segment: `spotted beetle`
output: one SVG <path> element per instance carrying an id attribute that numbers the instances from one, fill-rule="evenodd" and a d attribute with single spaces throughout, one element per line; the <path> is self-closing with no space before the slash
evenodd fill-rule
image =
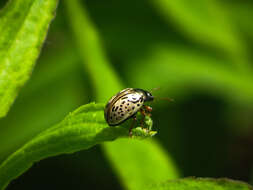
<path id="1" fill-rule="evenodd" d="M 145 90 L 136 88 L 126 88 L 111 98 L 107 104 L 104 111 L 104 116 L 107 123 L 111 126 L 116 126 L 133 117 L 134 121 L 131 127 L 130 125 L 129 133 L 130 137 L 132 135 L 132 131 L 133 125 L 136 120 L 136 114 L 139 110 L 140 111 L 142 115 L 151 115 L 152 108 L 148 106 L 144 105 L 144 103 L 149 101 L 153 101 L 154 98 L 151 93 Z"/>

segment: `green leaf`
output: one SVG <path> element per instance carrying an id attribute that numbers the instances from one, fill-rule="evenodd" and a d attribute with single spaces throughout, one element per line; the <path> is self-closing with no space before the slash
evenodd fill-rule
<path id="1" fill-rule="evenodd" d="M 151 86 L 155 87 L 160 86 L 166 94 L 165 96 L 172 96 L 166 93 L 174 93 L 181 96 L 185 94 L 184 91 L 189 91 L 190 87 L 196 87 L 210 93 L 222 96 L 225 99 L 234 102 L 239 102 L 242 104 L 252 104 L 253 100 L 253 77 L 249 74 L 237 72 L 229 67 L 226 61 L 208 56 L 182 46 L 171 46 L 160 44 L 159 46 L 155 46 L 144 56 L 132 61 L 128 65 L 135 65 L 135 69 L 130 72 L 128 77 L 131 81 L 131 83 L 137 86 L 142 85 L 146 87 Z M 131 67 L 124 69 L 128 70 L 132 68 Z M 148 72 L 151 75 L 147 75 Z M 130 77 L 134 75 L 134 78 Z"/>
<path id="2" fill-rule="evenodd" d="M 50 51 L 45 51 L 38 61 L 31 78 L 24 87 L 18 98 L 6 117 L 2 118 L 0 121 L 0 126 L 7 126 L 5 127 L 0 127 L 0 138 L 2 143 L 0 145 L 0 164 L 4 158 L 16 150 L 40 132 L 62 120 L 70 110 L 73 110 L 77 107 L 88 101 L 87 97 L 88 93 L 88 89 L 84 83 L 83 84 L 81 66 L 78 61 L 78 57 L 73 57 L 74 53 L 70 48 L 62 46 L 60 49 L 50 46 Z M 12 137 L 15 132 L 15 138 Z"/>
<path id="3" fill-rule="evenodd" d="M 175 180 L 170 180 L 166 182 L 154 185 L 146 189 L 152 190 L 154 189 L 157 190 L 252 190 L 253 188 L 253 187 L 243 182 L 228 179 L 224 178 L 217 179 L 205 178 L 187 178 L 183 179 Z"/>
<path id="4" fill-rule="evenodd" d="M 6 6 L 0 13 L 0 32 L 1 36 L 0 43 L 0 111 L 0 117 L 4 117 L 7 113 L 11 105 L 14 101 L 17 95 L 19 90 L 29 78 L 30 76 L 36 60 L 40 52 L 41 47 L 46 36 L 49 25 L 54 15 L 58 0 L 22 0 L 24 1 L 17 0 L 10 1 Z"/>
<path id="5" fill-rule="evenodd" d="M 69 22 L 73 31 L 77 46 L 84 65 L 88 72 L 95 90 L 95 93 L 97 101 L 104 101 L 108 100 L 113 93 L 117 93 L 122 88 L 121 82 L 116 73 L 110 64 L 103 49 L 102 41 L 99 37 L 98 33 L 92 22 L 89 18 L 87 11 L 83 8 L 78 0 L 67 1 L 65 0 L 66 8 L 70 22 Z"/>
<path id="6" fill-rule="evenodd" d="M 111 164 L 114 166 L 116 171 L 119 175 L 120 179 L 125 187 L 132 190 L 144 189 L 149 184 L 155 183 L 169 179 L 174 179 L 178 177 L 178 172 L 172 160 L 166 151 L 164 151 L 158 143 L 153 140 L 142 140 L 124 139 L 120 139 L 112 143 L 111 142 L 105 143 L 106 147 L 105 151 Z M 128 148 L 130 146 L 131 150 Z"/>
<path id="7" fill-rule="evenodd" d="M 203 1 L 199 0 L 190 1 L 184 0 L 175 1 L 165 0 L 152 0 L 152 2 L 159 11 L 157 12 L 161 14 L 170 24 L 172 20 L 184 34 L 194 40 L 203 44 L 219 49 L 222 53 L 226 53 L 230 57 L 233 62 L 230 63 L 235 63 L 238 68 L 245 70 L 251 67 L 248 61 L 247 49 L 244 42 L 241 37 L 237 31 L 233 20 L 230 20 L 226 9 L 218 1 L 212 0 Z"/>
<path id="8" fill-rule="evenodd" d="M 124 136 L 128 137 L 128 122 L 125 123 L 126 127 L 109 127 L 104 119 L 104 104 L 96 104 L 92 103 L 87 105 L 82 106 L 70 114 L 60 123 L 44 131 L 35 137 L 26 144 L 11 155 L 0 165 L 0 189 L 4 189 L 8 185 L 10 181 L 16 178 L 27 170 L 36 162 L 48 157 L 66 153 L 72 153 L 80 150 L 87 149 L 99 143 L 116 139 L 117 137 Z"/>
<path id="9" fill-rule="evenodd" d="M 241 3 L 238 1 L 232 1 L 234 2 L 228 1 L 224 1 L 224 6 L 228 8 L 226 9 L 229 10 L 229 14 L 230 16 L 234 21 L 237 25 L 239 31 L 241 31 L 245 34 L 251 39 L 251 43 L 252 42 L 253 36 L 253 27 L 252 23 L 253 13 L 252 14 L 253 5 L 252 1 Z"/>

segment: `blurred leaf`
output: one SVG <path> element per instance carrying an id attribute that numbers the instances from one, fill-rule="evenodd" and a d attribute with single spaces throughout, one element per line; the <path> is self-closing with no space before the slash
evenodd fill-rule
<path id="1" fill-rule="evenodd" d="M 24 1 L 14 0 L 9 2 L 5 8 L 0 13 L 0 35 L 1 33 L 0 47 L 0 117 L 4 117 L 8 111 L 16 96 L 19 90 L 29 78 L 36 60 L 40 52 L 41 47 L 46 35 L 50 23 L 54 15 L 58 0 L 46 0 L 42 1 L 38 0 L 26 0 Z"/>
<path id="2" fill-rule="evenodd" d="M 112 92 L 115 93 L 122 88 L 120 84 L 119 78 L 117 78 L 116 74 L 113 69 L 110 65 L 103 50 L 101 41 L 99 38 L 96 30 L 89 18 L 88 14 L 85 9 L 83 9 L 77 0 L 69 1 L 65 0 L 67 12 L 69 16 L 70 22 L 78 48 L 79 46 L 80 55 L 83 60 L 84 65 L 88 72 L 93 84 L 95 91 L 96 97 L 98 101 L 104 101 L 109 98 L 108 95 L 111 95 Z"/>
<path id="3" fill-rule="evenodd" d="M 66 153 L 71 153 L 85 149 L 87 149 L 99 143 L 106 141 L 110 141 L 120 136 L 128 136 L 128 131 L 127 127 L 109 127 L 105 121 L 104 116 L 104 104 L 96 104 L 92 103 L 80 107 L 73 112 L 68 115 L 63 121 L 56 125 L 44 131 L 35 137 L 22 147 L 15 152 L 4 161 L 0 166 L 0 189 L 4 189 L 8 185 L 10 181 L 16 178 L 30 168 L 32 164 L 38 161 L 48 157 Z"/>
<path id="4" fill-rule="evenodd" d="M 234 23 L 227 14 L 227 10 L 217 1 L 213 0 L 204 1 L 198 0 L 192 1 L 182 0 L 178 1 L 160 0 L 152 0 L 153 4 L 158 8 L 160 14 L 164 16 L 164 18 L 170 22 L 174 21 L 176 25 L 180 26 L 181 30 L 187 34 L 191 38 L 199 42 L 219 49 L 223 52 L 227 53 L 231 60 L 236 64 L 238 68 L 245 70 L 249 69 L 250 67 L 248 60 L 245 44 L 242 40 L 235 28 Z"/>
<path id="5" fill-rule="evenodd" d="M 124 69 L 132 71 L 127 78 L 131 79 L 130 84 L 138 86 L 150 87 L 148 86 L 156 87 L 160 86 L 167 93 L 168 92 L 173 93 L 182 96 L 193 87 L 201 89 L 205 91 L 216 95 L 218 94 L 229 100 L 239 102 L 243 104 L 253 104 L 253 79 L 252 75 L 239 73 L 230 68 L 226 62 L 226 61 L 205 55 L 202 53 L 182 47 L 163 45 L 155 46 L 144 56 L 132 61 L 128 64 L 130 67 Z M 130 65 L 135 65 L 135 70 L 131 69 Z M 135 76 L 134 78 L 130 76 Z"/>
<path id="6" fill-rule="evenodd" d="M 80 58 L 76 52 L 74 47 L 72 46 L 70 41 L 65 41 L 65 44 L 60 47 L 55 48 L 50 46 L 43 52 L 41 56 L 38 60 L 38 64 L 35 69 L 30 81 L 24 88 L 23 92 L 24 96 L 28 96 L 34 94 L 38 90 L 45 88 L 49 85 L 53 83 L 64 84 L 65 81 L 63 79 L 67 77 L 72 78 L 82 78 L 80 77 L 84 73 L 80 71 L 82 68 L 80 62 Z"/>
<path id="7" fill-rule="evenodd" d="M 63 117 L 72 110 L 88 101 L 89 94 L 87 88 L 86 83 L 83 83 L 82 68 L 79 59 L 69 41 L 65 45 L 57 46 L 45 46 L 34 70 L 31 78 L 20 92 L 18 97 L 8 115 L 0 120 L 0 132 L 0 138 L 2 143 L 0 145 L 0 163 L 8 155 L 14 151 L 41 131 L 62 120 Z M 49 39 L 54 31 L 50 30 Z M 59 13 L 58 13 L 55 22 L 59 17 Z M 13 134 L 15 134 L 15 138 L 13 138 Z"/>
<path id="8" fill-rule="evenodd" d="M 230 17 L 232 18 L 237 25 L 238 26 L 240 33 L 241 31 L 244 33 L 253 40 L 253 28 L 252 21 L 253 15 L 252 8 L 253 10 L 253 5 L 252 1 L 246 2 L 248 1 L 246 1 L 242 3 L 238 1 L 228 1 L 223 5 L 228 8 L 227 9 L 229 12 Z"/>
<path id="9" fill-rule="evenodd" d="M 104 50 L 102 48 L 99 37 L 95 28 L 89 18 L 84 6 L 82 6 L 79 0 L 75 0 L 73 1 L 64 1 L 67 12 L 76 41 L 79 46 L 80 50 L 85 66 L 89 71 L 96 89 L 96 97 L 101 101 L 106 101 L 114 94 L 123 88 L 121 82 L 111 67 L 105 56 Z M 160 175 L 155 178 L 155 180 L 162 180 L 168 178 L 177 178 L 178 176 L 176 172 L 171 169 L 173 164 L 166 154 L 160 153 L 162 148 L 158 146 L 155 142 L 151 143 L 141 143 L 137 145 L 134 143 L 128 143 L 120 141 L 116 141 L 116 142 L 104 145 L 104 149 L 109 157 L 109 159 L 121 177 L 122 181 L 126 184 L 129 189 L 135 189 L 132 184 L 128 186 L 128 180 L 135 180 L 139 187 L 147 182 L 146 179 L 149 177 L 135 179 L 135 173 L 144 176 L 153 176 L 153 168 L 163 171 Z M 125 163 L 122 167 L 122 161 L 117 158 L 124 158 L 126 152 L 128 153 L 129 161 L 131 168 L 127 169 Z M 155 153 L 159 153 L 159 163 L 153 161 L 158 159 Z M 141 154 L 141 152 L 151 152 L 147 158 L 146 154 Z M 143 168 L 146 167 L 146 171 L 142 171 L 138 168 Z M 125 172 L 126 168 L 129 173 L 127 178 Z M 140 164 L 139 160 L 146 160 Z M 149 168 L 145 166 L 149 164 Z"/>
<path id="10" fill-rule="evenodd" d="M 0 126 L 5 126 L 0 132 L 0 137 L 1 141 L 0 148 L 0 163 L 2 159 L 22 145 L 41 131 L 60 121 L 67 113 L 83 103 L 83 101 L 88 98 L 81 93 L 82 88 L 81 83 L 76 76 L 71 75 L 63 77 L 64 84 L 59 83 L 59 79 L 56 81 L 43 87 L 27 97 L 21 96 L 18 99 L 12 109 L 7 116 L 0 121 Z"/>
<path id="11" fill-rule="evenodd" d="M 148 184 L 156 183 L 162 181 L 170 179 L 174 179 L 178 177 L 178 172 L 174 165 L 172 160 L 169 156 L 167 152 L 164 151 L 158 143 L 153 140 L 142 140 L 124 139 L 120 139 L 115 142 L 111 143 L 105 143 L 106 147 L 105 151 L 111 164 L 114 166 L 122 182 L 127 189 L 135 190 L 142 189 Z M 124 148 L 121 147 L 131 147 L 131 152 L 130 152 Z"/>
<path id="12" fill-rule="evenodd" d="M 253 188 L 249 185 L 245 183 L 238 181 L 228 179 L 224 178 L 219 179 L 203 178 L 184 178 L 186 179 L 172 180 L 162 183 L 152 186 L 147 189 L 153 190 L 151 189 L 160 190 L 208 190 L 252 190 Z"/>

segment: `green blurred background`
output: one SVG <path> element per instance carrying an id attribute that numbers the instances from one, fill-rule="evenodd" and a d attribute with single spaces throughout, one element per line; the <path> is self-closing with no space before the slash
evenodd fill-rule
<path id="1" fill-rule="evenodd" d="M 152 105 L 154 126 L 158 133 L 155 137 L 172 156 L 183 177 L 191 176 L 206 177 L 227 177 L 253 183 L 253 70 L 252 57 L 253 43 L 253 2 L 249 0 L 239 1 L 218 1 L 210 0 L 204 1 L 198 0 L 190 1 L 182 0 L 178 1 L 160 0 L 119 1 L 115 0 L 101 1 L 96 0 L 90 1 L 82 1 L 101 37 L 108 59 L 116 71 L 121 80 L 129 87 L 136 87 L 149 90 L 160 86 L 160 90 L 154 91 L 153 96 L 170 97 L 176 100 L 172 103 L 164 101 L 155 101 Z M 60 1 L 55 20 L 52 23 L 42 51 L 30 80 L 21 91 L 7 116 L 0 120 L 0 158 L 1 162 L 11 153 L 41 131 L 62 120 L 65 115 L 79 106 L 95 100 L 93 85 L 83 64 L 71 27 L 71 21 L 66 5 Z M 9 185 L 8 189 L 43 189 L 47 188 L 68 189 L 121 189 L 118 179 L 101 150 L 100 145 L 96 147 L 70 155 L 63 155 L 47 159 L 35 164 L 30 170 Z M 6 1 L 1 0 L 1 8 Z M 106 81 L 102 81 L 107 89 Z"/>

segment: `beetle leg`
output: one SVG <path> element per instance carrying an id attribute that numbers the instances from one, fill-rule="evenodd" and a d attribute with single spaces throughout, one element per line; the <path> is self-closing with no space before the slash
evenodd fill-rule
<path id="1" fill-rule="evenodd" d="M 150 118 L 151 114 L 150 111 L 151 113 L 152 109 L 150 106 L 143 105 L 143 106 L 140 110 L 141 115 L 143 116 L 140 122 L 141 129 L 142 128 L 144 128 L 144 124 L 145 116 L 149 116 Z"/>
<path id="2" fill-rule="evenodd" d="M 140 123 L 142 129 L 143 127 L 143 125 L 145 117 L 146 114 L 144 109 L 140 109 L 141 115 L 142 115 L 141 122 Z"/>
<path id="3" fill-rule="evenodd" d="M 144 121 L 146 114 L 145 110 L 141 108 L 140 111 L 140 112 L 142 115 L 142 120 L 141 118 L 140 125 L 142 129 L 144 125 Z"/>
<path id="4" fill-rule="evenodd" d="M 152 111 L 152 107 L 144 105 L 143 104 L 144 109 L 148 112 L 151 112 Z"/>
<path id="5" fill-rule="evenodd" d="M 152 107 L 144 105 L 143 106 L 145 114 L 146 115 L 151 116 Z"/>
<path id="6" fill-rule="evenodd" d="M 135 116 L 134 114 L 132 123 L 129 129 L 129 137 L 132 137 L 132 130 L 136 121 L 137 121 L 136 114 Z"/>

